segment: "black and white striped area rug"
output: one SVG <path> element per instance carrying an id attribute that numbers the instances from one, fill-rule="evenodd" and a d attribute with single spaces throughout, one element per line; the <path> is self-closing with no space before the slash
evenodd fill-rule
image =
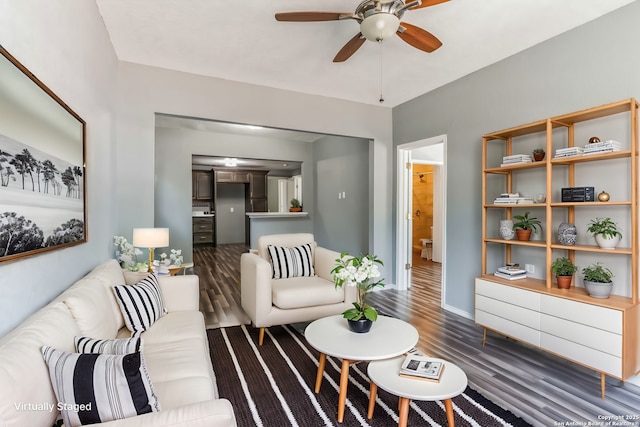
<path id="1" fill-rule="evenodd" d="M 327 358 L 324 377 L 320 393 L 313 393 L 319 353 L 309 346 L 303 336 L 290 326 L 268 327 L 262 348 L 258 346 L 258 329 L 242 325 L 232 327 L 209 330 L 208 334 L 214 370 L 216 374 L 220 396 L 230 400 L 235 410 L 238 426 L 262 426 L 266 427 L 297 426 L 311 427 L 320 426 L 373 426 L 384 427 L 398 425 L 398 398 L 378 389 L 378 398 L 373 418 L 366 419 L 369 391 L 369 382 L 366 372 L 367 362 L 361 362 L 351 367 L 346 409 L 343 423 L 337 423 L 337 405 L 341 361 L 331 357 Z M 468 387 L 463 394 L 453 399 L 456 427 L 529 426 L 527 422 L 494 404 L 472 389 Z M 444 405 L 440 402 L 427 402 L 411 401 L 408 426 L 447 426 Z"/>

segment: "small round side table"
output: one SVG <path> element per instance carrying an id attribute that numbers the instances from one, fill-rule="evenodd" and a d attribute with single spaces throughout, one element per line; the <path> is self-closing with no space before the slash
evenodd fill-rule
<path id="1" fill-rule="evenodd" d="M 419 379 L 406 378 L 399 375 L 401 365 L 405 358 L 401 356 L 390 359 L 370 362 L 368 366 L 368 375 L 370 379 L 370 399 L 368 409 L 368 419 L 372 419 L 378 387 L 394 395 L 399 396 L 399 427 L 406 427 L 408 418 L 409 405 L 411 400 L 430 401 L 443 401 L 446 410 L 446 414 L 449 427 L 454 427 L 454 416 L 451 398 L 459 395 L 466 389 L 468 381 L 466 375 L 459 367 L 452 363 L 441 359 L 434 358 L 434 360 L 443 362 L 445 366 L 440 382 L 432 382 Z"/>

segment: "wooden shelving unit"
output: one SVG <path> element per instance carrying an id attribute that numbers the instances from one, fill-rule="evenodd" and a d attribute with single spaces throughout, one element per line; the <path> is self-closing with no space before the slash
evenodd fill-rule
<path id="1" fill-rule="evenodd" d="M 484 135 L 482 151 L 482 225 L 482 275 L 476 279 L 476 322 L 487 329 L 522 340 L 548 351 L 594 369 L 601 373 L 603 399 L 605 375 L 609 375 L 623 380 L 640 372 L 640 323 L 638 275 L 638 103 L 634 98 L 563 115 Z M 582 253 L 594 256 L 596 262 L 598 254 L 626 257 L 630 257 L 628 296 L 613 295 L 607 299 L 590 298 L 583 288 L 574 286 L 568 291 L 558 289 L 549 270 L 554 257 L 554 250 L 556 256 L 560 250 L 575 263 L 576 254 Z M 606 250 L 593 245 L 579 244 L 572 246 L 563 245 L 556 241 L 554 219 L 574 223 L 580 209 L 597 207 L 626 210 L 630 220 L 625 228 L 631 246 Z M 577 165 L 583 168 L 618 159 L 629 161 L 619 173 L 629 189 L 627 198 L 606 202 L 560 202 L 559 193 L 558 180 L 567 188 L 586 184 L 577 178 Z M 629 141 L 622 151 L 561 158 L 552 158 L 559 142 L 554 143 L 554 138 L 562 139 L 564 147 L 575 147 L 576 124 L 605 118 L 622 113 L 627 117 Z M 545 252 L 546 277 L 542 279 L 529 278 L 522 280 L 510 281 L 497 278 L 488 269 L 488 257 L 495 259 L 494 249 L 504 253 L 504 263 L 512 262 L 512 251 L 521 246 Z M 505 240 L 498 236 L 488 234 L 488 222 L 495 212 L 501 213 L 503 218 L 512 219 L 514 210 L 530 209 L 544 210 L 542 240 L 529 241 Z M 515 192 L 514 182 L 518 174 L 536 171 L 538 177 L 544 174 L 544 191 L 547 196 L 545 203 L 509 205 L 491 203 L 495 194 L 488 194 L 489 180 L 496 176 L 504 181 L 503 192 Z M 542 161 L 500 167 L 496 158 L 496 150 L 504 155 L 512 155 L 520 139 L 533 138 L 545 141 L 546 158 Z M 598 324 L 590 324 L 591 319 L 565 318 L 554 310 L 565 305 L 567 312 L 578 310 L 587 311 L 599 309 L 600 321 L 617 325 L 609 331 L 608 326 L 601 328 L 612 334 L 601 339 L 610 339 L 614 349 L 602 348 L 594 341 L 600 332 Z M 559 324 L 573 329 L 572 335 L 561 332 Z M 531 298 L 533 303 L 522 303 L 521 298 Z M 581 337 L 593 333 L 593 338 Z M 501 311 L 512 313 L 505 316 Z"/>

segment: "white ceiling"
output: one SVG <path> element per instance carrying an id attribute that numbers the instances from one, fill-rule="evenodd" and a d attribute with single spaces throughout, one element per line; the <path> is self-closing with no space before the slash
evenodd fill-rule
<path id="1" fill-rule="evenodd" d="M 355 20 L 299 23 L 278 22 L 273 18 L 276 12 L 299 11 L 327 11 L 353 13 L 360 0 L 255 0 L 233 1 L 195 0 L 96 0 L 119 60 L 237 81 L 378 105 L 381 85 L 386 107 L 395 106 L 634 1 L 630 0 L 454 0 L 434 6 L 406 12 L 402 20 L 421 27 L 432 33 L 444 43 L 440 49 L 428 54 L 409 46 L 396 36 L 384 42 L 381 50 L 377 43 L 368 41 L 345 63 L 333 63 L 332 59 L 345 43 L 360 30 Z"/>

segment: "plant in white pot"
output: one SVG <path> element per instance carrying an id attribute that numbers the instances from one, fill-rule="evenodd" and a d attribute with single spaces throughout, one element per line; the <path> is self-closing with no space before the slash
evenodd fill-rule
<path id="1" fill-rule="evenodd" d="M 596 298 L 608 298 L 611 292 L 613 285 L 613 273 L 610 269 L 605 267 L 599 262 L 592 264 L 582 270 L 584 286 L 590 296 Z"/>
<path id="2" fill-rule="evenodd" d="M 599 247 L 603 249 L 614 249 L 620 241 L 622 235 L 616 223 L 611 218 L 607 217 L 605 218 L 600 218 L 592 219 L 589 224 L 588 232 L 592 233 Z"/>
<path id="3" fill-rule="evenodd" d="M 577 270 L 577 268 L 569 258 L 563 257 L 559 257 L 554 260 L 551 266 L 552 273 L 556 275 L 557 282 L 560 289 L 570 289 L 573 276 Z"/>

